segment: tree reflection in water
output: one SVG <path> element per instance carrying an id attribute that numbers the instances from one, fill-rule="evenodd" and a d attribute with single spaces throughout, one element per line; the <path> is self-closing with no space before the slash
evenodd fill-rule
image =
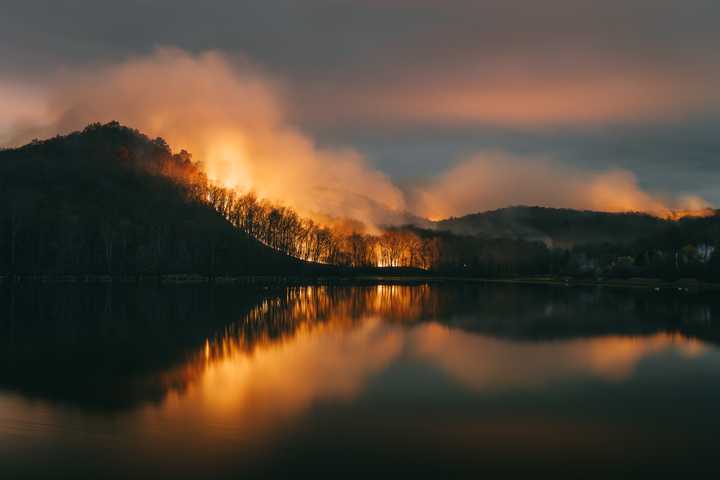
<path id="1" fill-rule="evenodd" d="M 331 381 L 327 368 L 337 368 L 339 377 L 345 377 L 341 364 L 366 365 L 376 371 L 398 354 L 411 355 L 439 366 L 473 387 L 487 382 L 486 378 L 498 378 L 494 383 L 521 382 L 523 378 L 536 382 L 586 368 L 619 379 L 631 373 L 632 364 L 647 354 L 674 347 L 687 354 L 702 351 L 702 341 L 717 343 L 720 333 L 710 320 L 718 310 L 717 300 L 694 296 L 658 296 L 650 293 L 513 285 L 414 286 L 378 285 L 361 287 L 306 286 L 267 291 L 242 291 L 232 288 L 178 287 L 153 288 L 47 287 L 25 291 L 3 290 L 2 361 L 0 380 L 5 386 L 46 398 L 100 408 L 126 408 L 143 401 L 160 401 L 169 390 L 183 392 L 187 386 L 218 366 L 237 362 L 246 370 L 255 362 L 268 359 L 274 352 L 287 354 L 288 364 L 268 371 L 259 376 L 298 378 L 299 353 L 289 353 L 295 347 L 307 352 L 312 343 L 323 353 L 308 373 L 315 372 L 325 382 Z M 364 342 L 358 353 L 367 353 L 368 360 L 352 358 L 350 346 Z M 337 342 L 333 363 L 327 343 Z M 495 358 L 513 358 L 495 363 Z"/>
<path id="2" fill-rule="evenodd" d="M 46 288 L 2 292 L 3 317 L 0 380 L 6 392 L 0 391 L 0 447 L 32 452 L 56 448 L 59 434 L 67 454 L 97 450 L 95 435 L 112 435 L 114 449 L 98 451 L 99 459 L 116 451 L 151 472 L 168 473 L 163 458 L 173 458 L 172 471 L 197 473 L 236 464 L 290 468 L 302 459 L 306 468 L 328 463 L 327 453 L 343 447 L 357 455 L 399 455 L 398 444 L 422 458 L 484 458 L 503 463 L 522 451 L 527 458 L 563 458 L 569 451 L 618 462 L 627 454 L 614 439 L 622 438 L 649 445 L 657 418 L 678 417 L 666 425 L 669 433 L 695 425 L 694 444 L 717 432 L 705 413 L 716 397 L 706 380 L 720 370 L 716 299 L 697 296 L 658 296 L 650 292 L 512 285 L 469 285 L 332 287 L 314 286 L 269 290 L 240 290 L 234 287 Z M 342 443 L 332 435 L 340 430 L 354 433 Z M 687 435 L 667 434 L 662 441 L 688 440 Z M 688 391 L 694 403 L 677 410 Z M 298 447 L 321 455 L 307 460 Z M 18 450 L 19 468 L 27 468 Z M 644 384 L 634 381 L 641 372 Z"/>

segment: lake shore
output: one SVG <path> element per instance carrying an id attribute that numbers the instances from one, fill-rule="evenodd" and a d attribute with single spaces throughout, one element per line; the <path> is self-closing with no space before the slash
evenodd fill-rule
<path id="1" fill-rule="evenodd" d="M 597 287 L 640 289 L 659 291 L 674 291 L 690 293 L 720 291 L 720 284 L 704 282 L 693 279 L 683 279 L 672 281 L 653 278 L 606 279 L 586 279 L 566 277 L 539 276 L 533 277 L 491 278 L 426 275 L 385 275 L 307 276 L 250 275 L 236 276 L 210 276 L 193 274 L 143 275 L 106 275 L 88 274 L 86 275 L 38 275 L 0 276 L 0 285 L 47 284 L 121 284 L 173 285 L 198 284 L 267 286 L 355 285 L 402 285 L 484 283 L 527 284 L 543 285 Z"/>

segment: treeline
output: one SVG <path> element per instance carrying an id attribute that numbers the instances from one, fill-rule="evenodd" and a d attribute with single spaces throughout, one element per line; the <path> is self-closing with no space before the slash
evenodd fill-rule
<path id="1" fill-rule="evenodd" d="M 173 154 L 164 140 L 151 138 L 113 122 L 104 125 L 92 124 L 80 132 L 32 143 L 17 149 L 0 151 L 0 274 L 101 274 L 124 275 L 172 273 L 198 273 L 211 275 L 261 273 L 338 273 L 319 265 L 335 266 L 366 271 L 379 267 L 395 269 L 409 268 L 455 273 L 495 275 L 531 273 L 541 270 L 551 254 L 542 243 L 508 239 L 486 239 L 408 227 L 391 227 L 370 235 L 357 225 L 341 221 L 319 223 L 299 215 L 294 209 L 257 198 L 252 192 L 239 192 L 213 184 L 187 151 Z"/>
<path id="2" fill-rule="evenodd" d="M 720 216 L 714 215 L 702 218 L 686 218 L 669 223 L 662 231 L 626 244 L 599 243 L 576 246 L 565 254 L 567 258 L 565 271 L 567 275 L 596 277 L 603 276 L 624 278 L 635 277 L 648 277 L 669 279 L 692 278 L 708 281 L 720 281 Z"/>
<path id="3" fill-rule="evenodd" d="M 146 275 L 172 273 L 197 273 L 202 275 L 300 273 L 316 267 L 279 254 L 234 228 L 211 208 L 207 201 L 207 180 L 201 169 L 185 151 L 174 155 L 163 139 L 151 139 L 136 131 L 113 122 L 105 125 L 93 124 L 79 132 L 42 141 L 35 141 L 21 148 L 0 151 L 0 275 L 76 274 Z"/>
<path id="4" fill-rule="evenodd" d="M 282 253 L 310 262 L 317 262 L 358 269 L 377 268 L 412 268 L 452 274 L 469 274 L 489 276 L 546 272 L 552 265 L 557 254 L 538 241 L 502 238 L 485 238 L 475 235 L 457 235 L 449 232 L 424 229 L 412 226 L 384 227 L 379 234 L 365 234 L 358 227 L 340 222 L 335 226 L 321 225 L 308 218 L 303 218 L 291 208 L 274 204 L 266 200 L 259 200 L 253 192 L 241 193 L 208 183 L 202 198 L 235 227 Z"/>
<path id="5" fill-rule="evenodd" d="M 484 277 L 530 275 L 694 277 L 709 280 L 720 280 L 720 217 L 690 218 L 679 221 L 654 221 L 642 215 L 623 215 L 621 223 L 641 222 L 636 231 L 647 234 L 631 241 L 609 241 L 613 234 L 589 235 L 589 241 L 569 248 L 535 234 L 545 220 L 521 235 L 495 227 L 488 232 L 475 220 L 477 230 L 460 233 L 407 226 L 387 227 L 372 235 L 350 221 L 312 221 L 288 207 L 257 198 L 256 194 L 224 188 L 209 181 L 200 165 L 185 150 L 174 155 L 164 140 L 151 138 L 114 122 L 104 125 L 94 124 L 79 132 L 0 152 L 0 274 L 88 274 L 135 275 L 177 273 L 196 273 L 208 275 L 276 274 L 348 274 L 373 271 L 379 267 L 403 272 L 416 268 L 441 274 Z M 586 212 L 579 217 L 570 210 L 573 237 L 579 238 L 594 216 Z M 534 209 L 509 209 L 510 219 L 518 225 L 528 224 L 520 215 L 538 216 Z M 542 218 L 552 213 L 551 225 L 560 224 L 563 211 L 540 212 Z M 608 213 L 599 216 L 604 224 L 618 226 Z M 491 212 L 493 218 L 506 214 Z"/>
<path id="6" fill-rule="evenodd" d="M 204 197 L 210 206 L 224 216 L 232 225 L 277 250 L 299 259 L 355 268 L 378 267 L 406 267 L 422 269 L 444 274 L 473 276 L 560 275 L 579 277 L 652 277 L 673 279 L 689 277 L 711 281 L 720 279 L 720 255 L 716 254 L 720 246 L 720 215 L 676 220 L 653 220 L 642 214 L 621 214 L 616 222 L 608 218 L 613 214 L 599 214 L 600 224 L 626 224 L 634 219 L 640 224 L 634 229 L 647 235 L 632 237 L 626 233 L 624 241 L 608 242 L 609 230 L 596 241 L 587 235 L 588 241 L 569 248 L 535 240 L 474 234 L 462 235 L 446 231 L 422 229 L 414 226 L 387 227 L 377 235 L 364 234 L 342 225 L 335 227 L 322 226 L 297 214 L 293 209 L 258 199 L 253 193 L 242 194 L 207 183 L 208 190 Z M 592 217 L 591 212 L 582 212 L 581 218 L 584 223 Z M 575 228 L 575 235 L 584 236 Z M 593 225 L 591 230 L 598 230 L 599 226 Z M 579 217 L 573 211 L 571 217 Z"/>
<path id="7" fill-rule="evenodd" d="M 514 206 L 438 221 L 437 227 L 457 234 L 472 235 L 486 235 L 502 238 L 520 238 L 540 240 L 553 247 L 568 248 L 578 244 L 607 242 L 614 243 L 627 243 L 662 232 L 672 221 L 641 212 L 612 213 L 532 206 Z"/>
<path id="8" fill-rule="evenodd" d="M 259 200 L 253 192 L 241 193 L 215 185 L 208 184 L 205 198 L 209 205 L 218 212 L 235 227 L 278 251 L 303 260 L 356 268 L 371 267 L 412 267 L 429 269 L 437 264 L 440 253 L 437 238 L 424 238 L 409 229 L 389 228 L 376 235 L 364 234 L 361 228 L 343 225 L 331 226 L 318 224 L 311 219 L 302 217 L 291 208 L 274 204 L 266 200 Z"/>

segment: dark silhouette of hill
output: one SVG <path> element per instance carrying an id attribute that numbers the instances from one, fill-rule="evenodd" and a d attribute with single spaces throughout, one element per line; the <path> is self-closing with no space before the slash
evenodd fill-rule
<path id="1" fill-rule="evenodd" d="M 427 271 L 447 275 L 487 277 L 529 275 L 564 275 L 590 277 L 631 277 L 694 278 L 716 281 L 720 276 L 720 214 L 701 218 L 663 219 L 641 213 L 608 213 L 537 207 L 514 207 L 412 226 L 386 227 L 378 234 L 366 234 L 344 219 L 317 223 L 290 208 L 257 198 L 253 192 L 240 192 L 208 182 L 203 169 L 186 151 L 174 154 L 162 138 L 151 139 L 137 131 L 112 122 L 106 125 L 94 124 L 79 132 L 31 143 L 16 149 L 0 150 L 0 275 L 76 275 L 95 274 L 125 277 L 168 274 L 198 274 L 204 276 L 370 274 L 418 275 Z"/>
<path id="2" fill-rule="evenodd" d="M 649 277 L 666 279 L 693 278 L 716 282 L 720 276 L 720 255 L 716 254 L 720 245 L 720 216 L 717 211 L 701 212 L 705 215 L 663 219 L 645 213 L 610 213 L 539 207 L 518 206 L 443 220 L 435 223 L 435 232 L 456 238 L 472 238 L 496 243 L 500 251 L 489 259 L 474 259 L 466 251 L 462 256 L 468 272 L 490 276 L 502 274 L 510 267 L 511 273 L 516 275 L 522 270 L 512 263 L 523 260 L 528 267 L 521 269 L 527 272 L 569 276 L 626 278 L 635 277 Z M 530 249 L 528 245 L 543 243 L 546 249 Z M 510 248 L 511 242 L 519 242 L 514 253 Z M 490 250 L 485 246 L 482 251 Z"/>
<path id="3" fill-rule="evenodd" d="M 530 206 L 514 206 L 435 222 L 436 228 L 461 235 L 478 235 L 497 238 L 517 238 L 542 241 L 550 246 L 559 247 L 569 247 L 580 244 L 609 242 L 610 243 L 625 243 L 658 234 L 674 222 L 643 213 L 611 213 Z"/>
<path id="4" fill-rule="evenodd" d="M 205 175 L 187 152 L 173 154 L 163 138 L 151 139 L 135 130 L 111 122 L 105 125 L 94 124 L 81 131 L 43 141 L 35 141 L 21 148 L 0 150 L 0 274 L 86 274 L 141 275 L 163 273 L 194 273 L 206 275 L 245 274 L 307 273 L 324 267 L 306 263 L 275 251 L 235 228 L 203 200 L 207 187 Z"/>

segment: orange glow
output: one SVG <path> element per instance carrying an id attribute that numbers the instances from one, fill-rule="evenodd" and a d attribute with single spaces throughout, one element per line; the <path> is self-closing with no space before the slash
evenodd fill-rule
<path id="1" fill-rule="evenodd" d="M 360 79 L 347 78 L 347 83 L 330 90 L 326 85 L 310 90 L 303 104 L 309 106 L 302 112 L 313 124 L 336 126 L 338 122 L 350 125 L 422 125 L 451 127 L 490 126 L 533 128 L 564 126 L 579 128 L 615 123 L 646 122 L 676 118 L 720 104 L 720 96 L 714 87 L 720 77 L 720 71 L 716 65 L 698 65 L 691 62 L 669 71 L 658 71 L 654 65 L 636 61 L 619 64 L 617 55 L 611 59 L 595 57 L 588 51 L 574 52 L 567 63 L 558 64 L 556 56 L 534 55 L 530 58 L 503 49 L 499 55 L 487 55 L 481 60 L 446 64 L 441 67 L 429 69 L 422 67 L 412 70 L 403 64 L 403 69 L 379 77 L 369 75 Z M 329 106 L 344 105 L 340 111 Z"/>
<path id="2" fill-rule="evenodd" d="M 34 128 L 20 131 L 13 140 L 17 143 L 81 129 L 90 123 L 116 120 L 152 136 L 161 136 L 176 150 L 184 149 L 193 154 L 194 160 L 203 162 L 209 178 L 224 186 L 256 191 L 259 197 L 291 206 L 306 216 L 346 217 L 372 225 L 385 224 L 386 216 L 405 209 L 403 193 L 382 173 L 368 165 L 360 154 L 349 148 L 319 148 L 310 137 L 289 122 L 278 81 L 247 60 L 229 58 L 217 52 L 192 55 L 177 49 L 158 49 L 152 55 L 136 57 L 113 65 L 66 71 L 51 80 L 47 87 L 48 106 Z M 6 93 L 0 88 L 0 99 Z"/>
<path id="3" fill-rule="evenodd" d="M 572 375 L 584 374 L 588 372 L 610 381 L 624 380 L 631 376 L 637 363 L 646 356 L 669 349 L 675 350 L 684 356 L 693 357 L 701 354 L 706 350 L 701 342 L 678 335 L 662 332 L 646 337 L 603 337 L 565 341 L 560 344 L 544 343 L 518 343 L 474 335 L 435 324 L 417 328 L 414 343 L 417 354 L 438 364 L 454 377 L 469 387 L 478 390 L 517 387 L 529 388 L 539 386 L 550 381 Z M 512 363 L 504 362 L 504 358 L 514 358 Z"/>
<path id="4" fill-rule="evenodd" d="M 17 85 L 0 85 L 0 96 L 10 107 L 11 122 L 33 127 L 11 129 L 14 144 L 79 129 L 90 123 L 116 120 L 154 136 L 163 136 L 175 150 L 186 149 L 202 162 L 211 181 L 246 192 L 253 189 L 260 198 L 290 206 L 303 215 L 326 225 L 340 219 L 360 221 L 376 233 L 380 226 L 408 223 L 405 211 L 435 219 L 522 204 L 619 212 L 636 210 L 674 219 L 711 206 L 700 198 L 677 199 L 642 190 L 632 172 L 614 169 L 599 173 L 567 168 L 542 158 L 519 158 L 499 152 L 479 152 L 422 186 L 401 188 L 351 148 L 320 148 L 312 138 L 290 122 L 291 115 L 277 80 L 249 61 L 228 58 L 217 52 L 194 55 L 175 49 L 158 49 L 151 55 L 132 58 L 117 64 L 66 71 L 50 79 L 41 95 Z M 441 72 L 410 82 L 363 86 L 345 93 L 322 90 L 324 101 L 302 102 L 323 109 L 332 104 L 331 118 L 334 125 L 344 113 L 378 121 L 420 122 L 441 124 L 550 125 L 561 123 L 589 125 L 613 120 L 650 119 L 692 110 L 701 101 L 720 100 L 715 89 L 694 93 L 697 79 L 680 73 L 669 77 L 629 66 L 626 76 L 609 75 L 601 67 L 568 75 L 555 69 L 544 69 L 528 75 L 526 61 L 506 65 L 501 62 L 496 69 L 462 72 Z M 28 112 L 12 99 L 16 92 L 24 99 L 33 96 Z M 394 265 L 393 261 L 379 261 L 380 265 Z M 41 106 L 37 98 L 48 98 Z"/>
<path id="5" fill-rule="evenodd" d="M 709 217 L 717 215 L 716 209 L 711 208 L 697 208 L 699 209 L 683 210 L 673 210 L 667 213 L 666 217 L 673 220 L 677 220 L 688 217 L 693 218 L 702 218 Z"/>
<path id="6" fill-rule="evenodd" d="M 647 336 L 605 336 L 542 343 L 505 340 L 449 327 L 431 320 L 443 309 L 439 303 L 443 297 L 430 287 L 383 286 L 347 289 L 317 287 L 291 288 L 278 297 L 266 299 L 241 320 L 205 343 L 184 365 L 162 377 L 168 394 L 160 404 L 147 406 L 140 414 L 139 427 L 154 432 L 158 423 L 177 429 L 176 438 L 229 432 L 247 448 L 257 448 L 318 402 L 346 402 L 361 394 L 370 379 L 397 361 L 426 362 L 443 371 L 468 389 L 480 391 L 539 388 L 548 383 L 576 376 L 592 376 L 608 381 L 622 381 L 632 376 L 638 363 L 649 356 L 670 351 L 692 358 L 704 354 L 706 349 L 702 342 L 672 333 L 660 332 Z"/>
<path id="7" fill-rule="evenodd" d="M 588 371 L 609 380 L 621 380 L 629 377 L 638 361 L 651 354 L 670 349 L 689 357 L 701 355 L 707 350 L 701 341 L 670 332 L 659 332 L 649 336 L 607 336 L 566 340 L 559 344 L 510 341 L 467 332 L 436 323 L 413 323 L 431 317 L 440 309 L 438 292 L 427 285 L 418 286 L 381 285 L 373 287 L 339 290 L 323 287 L 301 287 L 288 289 L 283 296 L 264 300 L 247 314 L 243 321 L 228 327 L 222 335 L 206 341 L 201 351 L 184 366 L 166 376 L 166 384 L 171 385 L 196 382 L 208 375 L 226 375 L 228 368 L 244 379 L 246 370 L 261 358 L 264 370 L 280 372 L 281 368 L 275 365 L 278 356 L 315 358 L 309 349 L 318 347 L 318 355 L 332 356 L 333 348 L 324 342 L 346 341 L 363 343 L 363 348 L 358 343 L 358 353 L 366 348 L 382 365 L 397 356 L 401 345 L 406 345 L 412 355 L 434 361 L 473 388 L 499 386 L 507 382 L 519 385 L 533 386 L 559 376 Z M 354 392 L 357 387 L 344 383 L 336 388 L 338 392 Z M 509 365 L 502 359 L 510 357 L 528 360 Z M 293 375 L 285 381 L 292 383 L 311 380 Z M 303 367 L 298 365 L 291 370 L 296 372 Z M 226 388 L 221 394 L 232 396 Z M 243 364 L 242 368 L 233 365 L 239 362 Z"/>
<path id="8" fill-rule="evenodd" d="M 303 287 L 289 292 L 287 297 L 265 300 L 243 320 L 218 337 L 207 341 L 201 351 L 182 367 L 163 376 L 167 386 L 182 385 L 166 398 L 159 412 L 154 406 L 145 410 L 147 416 L 180 417 L 186 419 L 183 428 L 203 430 L 205 423 L 221 422 L 249 442 L 261 442 L 283 425 L 317 401 L 326 400 L 342 401 L 356 396 L 364 385 L 368 376 L 386 367 L 402 350 L 403 339 L 400 330 L 385 324 L 368 312 L 359 317 L 352 316 L 353 304 L 349 299 L 338 303 L 321 287 Z M 295 326 L 277 336 L 262 328 L 274 322 Z M 253 323 L 258 325 L 258 331 L 252 328 Z M 381 297 L 393 294 L 385 292 Z"/>
<path id="9" fill-rule="evenodd" d="M 589 173 L 566 166 L 545 157 L 524 157 L 509 155 L 503 152 L 485 151 L 474 155 L 460 163 L 426 185 L 415 189 L 411 203 L 417 205 L 419 213 L 427 217 L 444 218 L 517 205 L 543 206 L 612 212 L 643 212 L 664 218 L 678 216 L 672 212 L 696 211 L 711 212 L 709 203 L 698 197 L 667 198 L 642 190 L 632 172 L 619 169 L 596 173 Z"/>

